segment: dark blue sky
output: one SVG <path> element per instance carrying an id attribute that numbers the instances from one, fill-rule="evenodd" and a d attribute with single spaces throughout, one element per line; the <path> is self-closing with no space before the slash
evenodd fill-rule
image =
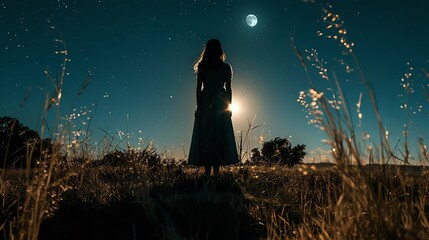
<path id="1" fill-rule="evenodd" d="M 192 130 L 196 83 L 192 66 L 208 38 L 220 38 L 227 55 L 227 61 L 234 69 L 233 99 L 240 107 L 240 112 L 232 113 L 235 131 L 245 130 L 247 122 L 256 116 L 255 124 L 265 124 L 252 133 L 254 145 L 258 146 L 256 138 L 262 135 L 267 140 L 277 137 L 292 137 L 293 144 L 305 143 L 310 151 L 322 147 L 323 132 L 308 124 L 302 106 L 296 101 L 300 91 L 309 89 L 303 69 L 291 43 L 291 37 L 301 51 L 315 49 L 326 62 L 330 73 L 336 71 L 347 94 L 352 112 L 356 112 L 355 105 L 363 88 L 350 56 L 344 56 L 336 41 L 317 36 L 317 31 L 327 31 L 321 17 L 325 2 L 296 0 L 274 1 L 239 0 L 227 1 L 204 0 L 174 1 L 43 1 L 7 0 L 0 3 L 0 55 L 1 103 L 0 114 L 16 117 L 31 128 L 40 130 L 40 121 L 46 91 L 52 92 L 52 85 L 46 79 L 44 72 L 48 65 L 53 77 L 58 76 L 63 55 L 54 53 L 64 47 L 54 40 L 64 38 L 69 53 L 61 105 L 62 115 L 87 111 L 88 115 L 74 121 L 79 125 L 89 116 L 93 117 L 90 126 L 95 142 L 104 130 L 119 139 L 118 132 L 131 133 L 130 142 L 136 146 L 140 137 L 145 142 L 154 141 L 160 149 L 176 150 L 183 156 L 182 146 L 188 151 Z M 375 87 L 384 123 L 389 130 L 392 142 L 402 139 L 404 116 L 401 106 L 403 98 L 397 96 L 402 93 L 401 78 L 413 67 L 412 76 L 415 92 L 410 96 L 409 103 L 417 112 L 411 116 L 411 137 L 414 142 L 418 137 L 428 138 L 429 130 L 425 124 L 428 119 L 428 105 L 421 87 L 429 82 L 424 73 L 429 71 L 429 39 L 427 14 L 429 2 L 422 0 L 398 1 L 331 1 L 333 9 L 345 22 L 348 39 L 356 44 L 354 50 L 367 77 Z M 369 100 L 364 91 L 361 111 L 364 115 L 364 121 L 357 132 L 365 131 L 376 137 L 376 127 Z M 245 18 L 250 12 L 258 17 L 258 24 L 252 28 L 246 25 Z M 82 95 L 77 94 L 89 70 L 93 77 Z M 326 81 L 317 77 L 317 71 L 310 69 L 314 81 L 323 89 L 327 88 Z M 19 107 L 29 87 L 32 91 L 23 107 Z M 354 71 L 346 73 L 341 61 L 349 64 Z"/>

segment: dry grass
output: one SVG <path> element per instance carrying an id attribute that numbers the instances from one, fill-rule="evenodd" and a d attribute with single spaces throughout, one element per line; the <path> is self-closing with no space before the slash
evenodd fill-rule
<path id="1" fill-rule="evenodd" d="M 66 173 L 72 171 L 78 173 L 66 179 L 70 190 L 64 193 L 53 218 L 46 218 L 42 227 L 41 239 L 63 238 L 67 239 L 76 238 L 90 239 L 95 235 L 86 235 L 85 226 L 92 224 L 93 232 L 103 235 L 114 234 L 108 229 L 112 228 L 117 236 L 128 237 L 133 233 L 136 239 L 143 239 L 149 237 L 171 239 L 179 238 L 198 239 L 212 230 L 213 222 L 221 221 L 230 228 L 209 236 L 237 239 L 258 239 L 267 237 L 271 239 L 328 237 L 340 239 L 354 231 L 355 238 L 366 237 L 376 238 L 385 236 L 416 237 L 420 239 L 425 236 L 424 220 L 427 215 L 428 188 L 428 181 L 429 170 L 421 168 L 408 169 L 404 167 L 375 165 L 349 169 L 350 174 L 356 174 L 355 180 L 364 181 L 359 174 L 363 170 L 371 181 L 365 188 L 360 185 L 353 190 L 360 194 L 359 198 L 350 190 L 337 166 L 309 165 L 302 165 L 291 168 L 275 165 L 242 166 L 223 169 L 220 179 L 214 182 L 207 182 L 199 172 L 192 168 L 170 165 L 154 165 L 150 166 L 143 162 L 131 162 L 118 166 L 99 166 L 80 168 L 62 169 Z M 25 184 L 19 180 L 24 171 L 8 170 L 8 202 L 18 199 L 25 191 Z M 136 232 L 130 231 L 134 225 Z M 381 235 L 371 236 L 375 232 Z M 68 228 L 73 225 L 73 232 Z"/>
<path id="2" fill-rule="evenodd" d="M 0 228 L 1 237 L 7 239 L 92 239 L 96 238 L 163 239 L 324 239 L 429 239 L 429 170 L 421 167 L 386 165 L 392 159 L 408 164 L 408 141 L 404 146 L 404 156 L 400 159 L 392 150 L 379 111 L 374 89 L 366 78 L 353 51 L 354 44 L 347 39 L 343 21 L 327 7 L 324 11 L 323 21 L 328 23 L 326 29 L 334 33 L 319 32 L 319 36 L 326 36 L 342 45 L 351 57 L 365 87 L 366 92 L 358 101 L 358 121 L 362 120 L 360 104 L 363 96 L 368 98 L 372 105 L 379 130 L 378 145 L 368 149 L 365 140 L 356 137 L 355 119 L 335 73 L 330 74 L 326 65 L 319 57 L 316 50 L 306 51 L 309 56 L 305 57 L 297 50 L 298 55 L 307 74 L 307 78 L 311 89 L 307 93 L 301 92 L 299 100 L 307 109 L 311 117 L 311 123 L 325 132 L 335 165 L 302 165 L 291 168 L 275 165 L 248 165 L 225 168 L 219 179 L 206 180 L 195 169 L 179 165 L 162 164 L 161 159 L 149 146 L 141 152 L 130 149 L 120 152 L 121 164 L 91 164 L 90 159 L 94 154 L 88 138 L 78 138 L 82 133 L 60 124 L 58 115 L 51 128 L 55 131 L 52 152 L 45 151 L 39 156 L 33 155 L 35 145 L 28 144 L 26 160 L 37 159 L 38 163 L 34 169 L 3 169 L 0 173 L 1 217 Z M 57 52 L 64 55 L 64 60 L 59 79 L 53 79 L 47 71 L 47 78 L 53 83 L 54 95 L 47 94 L 44 114 L 55 109 L 59 113 L 65 66 L 67 62 L 67 49 Z M 329 96 L 315 86 L 317 82 L 310 77 L 308 66 L 314 66 L 322 79 L 328 81 L 331 90 Z M 420 145 L 422 161 L 427 160 L 426 148 L 422 140 Z M 110 140 L 105 153 L 116 150 Z M 87 78 L 79 91 L 80 96 L 89 83 Z M 48 123 L 44 122 L 42 126 L 42 136 Z M 74 119 L 74 114 L 66 118 L 69 123 Z M 252 129 L 253 121 L 249 125 L 248 134 Z M 352 71 L 348 64 L 345 71 Z"/>
<path id="3" fill-rule="evenodd" d="M 327 25 L 328 34 L 319 31 L 319 35 L 339 41 L 353 61 L 366 91 L 366 95 L 371 103 L 377 122 L 379 137 L 376 147 L 357 137 L 354 117 L 335 72 L 330 73 L 319 57 L 316 50 L 308 51 L 309 55 L 306 59 L 297 51 L 307 75 L 308 81 L 311 88 L 307 94 L 301 91 L 299 99 L 302 105 L 306 107 L 312 117 L 311 123 L 326 133 L 328 143 L 332 154 L 332 158 L 336 165 L 336 171 L 341 178 L 341 185 L 334 185 L 330 195 L 321 198 L 320 202 L 313 205 L 311 199 L 305 197 L 304 201 L 306 208 L 301 211 L 305 215 L 301 224 L 291 225 L 286 214 L 281 215 L 271 214 L 273 224 L 269 231 L 271 239 L 283 239 L 288 238 L 311 239 L 425 239 L 429 237 L 428 226 L 428 183 L 424 176 L 413 177 L 396 166 L 384 165 L 392 160 L 409 164 L 408 128 L 405 122 L 403 154 L 402 158 L 395 155 L 388 138 L 388 133 L 383 125 L 374 89 L 363 73 L 357 58 L 353 50 L 354 45 L 347 40 L 344 24 L 339 15 L 332 12 L 331 6 L 324 10 L 323 20 Z M 312 62 L 323 79 L 328 81 L 330 85 L 329 95 L 317 88 L 317 82 L 310 78 L 307 60 Z M 376 162 L 383 164 L 370 171 L 374 165 L 364 166 L 368 163 Z M 363 120 L 360 111 L 361 98 L 358 102 L 358 120 Z M 405 88 L 406 95 L 410 93 L 408 84 Z M 284 229 L 291 229 L 293 235 L 288 234 Z M 316 196 L 311 194 L 312 199 Z"/>

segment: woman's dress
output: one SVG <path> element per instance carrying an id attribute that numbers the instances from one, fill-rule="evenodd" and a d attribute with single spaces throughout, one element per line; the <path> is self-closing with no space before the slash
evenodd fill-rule
<path id="1" fill-rule="evenodd" d="M 205 166 L 215 166 L 235 164 L 239 162 L 234 133 L 231 118 L 231 113 L 228 109 L 230 101 L 224 85 L 230 83 L 232 76 L 232 71 L 229 64 L 223 63 L 220 66 L 209 70 L 199 69 L 201 75 L 203 87 L 199 108 L 196 112 L 191 144 L 188 160 L 188 165 Z"/>

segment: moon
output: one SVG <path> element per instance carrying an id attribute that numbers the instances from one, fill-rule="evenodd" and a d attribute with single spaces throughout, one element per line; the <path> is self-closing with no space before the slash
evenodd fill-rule
<path id="1" fill-rule="evenodd" d="M 247 25 L 251 27 L 252 27 L 256 26 L 258 21 L 257 17 L 253 14 L 249 14 L 248 16 L 247 14 L 246 21 Z"/>

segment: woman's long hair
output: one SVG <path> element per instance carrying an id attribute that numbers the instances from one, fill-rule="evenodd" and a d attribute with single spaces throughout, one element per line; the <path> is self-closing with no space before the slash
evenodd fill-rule
<path id="1" fill-rule="evenodd" d="M 211 39 L 206 43 L 205 47 L 200 55 L 194 64 L 194 71 L 197 73 L 200 65 L 204 66 L 206 69 L 210 69 L 214 68 L 218 66 L 225 61 L 226 57 L 226 55 L 222 48 L 220 41 L 217 39 Z"/>

